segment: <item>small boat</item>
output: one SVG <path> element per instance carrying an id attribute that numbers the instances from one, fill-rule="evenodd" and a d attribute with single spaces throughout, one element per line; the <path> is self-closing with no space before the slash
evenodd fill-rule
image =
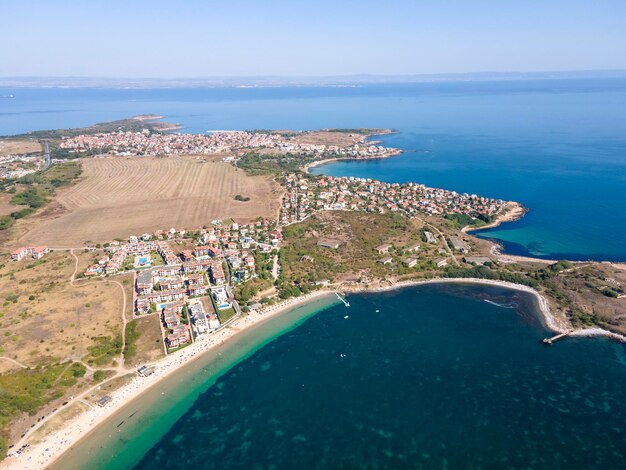
<path id="1" fill-rule="evenodd" d="M 349 317 L 349 315 L 347 315 L 343 317 L 345 318 L 343 319 L 348 319 Z"/>

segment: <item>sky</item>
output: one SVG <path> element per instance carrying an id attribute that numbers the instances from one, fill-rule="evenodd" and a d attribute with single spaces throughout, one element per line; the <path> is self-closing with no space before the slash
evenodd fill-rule
<path id="1" fill-rule="evenodd" d="M 570 70 L 626 69 L 626 0 L 388 0 L 384 1 L 360 0 L 236 0 L 122 1 L 0 0 L 0 77 L 23 76 L 178 78 L 253 76 L 325 76 L 363 74 L 388 75 L 483 72 L 532 72 Z"/>

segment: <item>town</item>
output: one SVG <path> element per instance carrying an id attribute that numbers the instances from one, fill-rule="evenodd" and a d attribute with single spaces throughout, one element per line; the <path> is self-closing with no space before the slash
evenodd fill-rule
<path id="1" fill-rule="evenodd" d="M 281 236 L 274 221 L 260 220 L 254 223 L 240 225 L 236 223 L 225 225 L 220 221 L 215 221 L 210 229 L 202 229 L 195 232 L 173 229 L 129 237 L 128 242 L 112 241 L 104 246 L 104 256 L 88 267 L 84 273 L 85 277 L 110 276 L 131 271 L 134 273 L 133 290 L 134 317 L 155 314 L 160 316 L 166 354 L 192 343 L 194 337 L 214 331 L 242 313 L 242 309 L 235 298 L 234 287 L 257 277 L 259 269 L 278 271 L 277 265 Z M 182 248 L 176 254 L 172 248 L 172 243 Z"/>
<path id="2" fill-rule="evenodd" d="M 0 156 L 0 179 L 16 179 L 41 170 L 45 167 L 45 160 L 41 155 L 21 154 L 17 155 L 11 154 L 12 155 Z"/>
<path id="3" fill-rule="evenodd" d="M 166 354 L 193 342 L 193 338 L 213 331 L 242 312 L 232 288 L 258 276 L 260 263 L 262 269 L 270 269 L 276 279 L 280 270 L 277 255 L 282 237 L 280 227 L 304 220 L 318 210 L 346 210 L 382 213 L 395 212 L 406 216 L 462 214 L 473 219 L 489 220 L 504 208 L 505 201 L 428 187 L 413 183 L 391 184 L 369 179 L 331 177 L 327 176 L 309 177 L 293 173 L 285 175 L 283 183 L 286 190 L 280 211 L 280 225 L 273 221 L 263 220 L 248 224 L 213 222 L 212 227 L 193 232 L 173 229 L 129 237 L 128 242 L 112 241 L 104 247 L 105 255 L 85 271 L 84 276 L 109 276 L 130 271 L 134 272 L 134 317 L 155 314 L 160 315 Z M 456 251 L 467 253 L 470 248 L 461 240 L 453 236 L 450 241 Z M 426 230 L 427 243 L 436 243 L 436 236 Z M 404 261 L 408 267 L 415 267 L 418 259 L 414 257 Z M 445 258 L 436 261 L 437 267 L 446 266 Z M 377 247 L 378 254 L 387 254 L 385 247 Z M 327 244 L 333 249 L 332 243 L 321 241 L 321 245 Z M 180 247 L 176 254 L 172 245 Z"/>
<path id="4" fill-rule="evenodd" d="M 506 205 L 505 201 L 435 188 L 431 188 L 415 183 L 387 183 L 367 178 L 321 176 L 308 178 L 294 173 L 285 176 L 283 182 L 287 190 L 282 202 L 280 220 L 282 226 L 304 220 L 316 210 L 351 210 L 381 213 L 396 212 L 413 217 L 418 214 L 446 216 L 457 214 L 465 216 L 473 220 L 491 221 Z"/>
<path id="5" fill-rule="evenodd" d="M 155 133 L 146 129 L 141 132 L 119 132 L 88 134 L 63 139 L 58 146 L 77 154 L 100 154 L 124 156 L 192 155 L 226 154 L 234 154 L 241 156 L 244 152 L 252 150 L 262 150 L 276 152 L 285 152 L 304 155 L 316 155 L 330 158 L 335 157 L 382 157 L 398 153 L 397 149 L 387 148 L 365 140 L 368 135 L 359 135 L 352 145 L 345 146 L 299 142 L 296 138 L 308 134 L 304 132 L 293 132 L 288 134 L 240 131 L 216 131 L 203 134 L 169 133 Z M 231 155 L 229 161 L 236 158 Z"/>
<path id="6" fill-rule="evenodd" d="M 129 236 L 125 241 L 118 239 L 105 244 L 102 250 L 92 247 L 93 252 L 98 254 L 82 275 L 87 278 L 112 276 L 133 272 L 133 316 L 159 315 L 164 350 L 167 354 L 190 344 L 200 335 L 213 332 L 244 312 L 261 306 L 256 290 L 248 289 L 243 306 L 236 289 L 263 274 L 267 282 L 262 286 L 267 289 L 277 282 L 281 271 L 278 254 L 282 237 L 282 227 L 305 220 L 317 211 L 361 211 L 381 214 L 396 213 L 410 218 L 421 216 L 462 216 L 463 225 L 491 221 L 504 210 L 507 202 L 500 200 L 424 186 L 416 183 L 392 184 L 370 179 L 347 177 L 315 176 L 300 172 L 287 173 L 276 176 L 284 191 L 277 221 L 261 220 L 246 224 L 216 220 L 210 226 L 194 231 L 171 229 Z M 345 147 L 298 142 L 291 134 L 221 131 L 204 135 L 155 133 L 145 130 L 141 132 L 98 133 L 62 139 L 60 146 L 78 152 L 95 150 L 118 155 L 160 155 L 225 153 L 224 159 L 236 165 L 238 151 L 245 152 L 255 148 L 283 152 L 298 153 L 317 159 L 328 157 L 388 155 L 396 150 L 365 141 L 366 135 L 356 134 L 344 142 L 357 142 Z M 11 257 L 18 261 L 28 256 L 38 260 L 49 251 L 47 247 L 21 247 Z M 449 239 L 456 251 L 467 252 L 461 240 Z M 403 261 L 410 269 L 417 266 L 417 255 Z M 436 235 L 426 230 L 426 243 L 436 243 Z M 436 259 L 437 268 L 445 267 L 446 259 Z M 385 265 L 390 263 L 387 255 L 380 262 Z M 377 253 L 388 255 L 382 247 Z M 487 262 L 481 259 L 476 264 Z"/>

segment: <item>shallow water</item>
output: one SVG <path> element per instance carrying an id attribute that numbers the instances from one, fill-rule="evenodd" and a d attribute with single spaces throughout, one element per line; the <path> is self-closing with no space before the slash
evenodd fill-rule
<path id="1" fill-rule="evenodd" d="M 623 345 L 603 340 L 570 339 L 547 348 L 540 341 L 547 333 L 538 317 L 534 298 L 525 293 L 497 287 L 449 284 L 421 286 L 383 293 L 350 295 L 348 312 L 341 303 L 308 318 L 304 323 L 266 345 L 218 379 L 135 466 L 138 470 L 190 466 L 197 468 L 575 468 L 620 468 L 626 455 L 626 369 Z"/>
<path id="2" fill-rule="evenodd" d="M 200 356 L 148 390 L 137 399 L 123 407 L 104 423 L 93 431 L 70 450 L 49 469 L 54 470 L 79 469 L 85 468 L 100 469 L 115 469 L 132 468 L 142 457 L 192 405 L 201 393 L 205 392 L 217 378 L 236 364 L 278 336 L 293 328 L 310 316 L 337 302 L 335 296 L 324 296 L 272 318 L 243 331 L 230 339 L 221 347 Z"/>

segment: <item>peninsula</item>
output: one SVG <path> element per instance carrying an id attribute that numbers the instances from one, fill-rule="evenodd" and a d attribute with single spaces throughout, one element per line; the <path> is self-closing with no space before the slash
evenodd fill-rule
<path id="1" fill-rule="evenodd" d="M 125 404 L 205 351 L 213 351 L 234 335 L 313 299 L 333 299 L 345 292 L 383 290 L 430 282 L 495 283 L 533 293 L 548 329 L 568 335 L 603 335 L 623 340 L 626 329 L 626 266 L 611 263 L 550 261 L 499 254 L 496 244 L 470 235 L 473 231 L 522 218 L 527 208 L 516 202 L 428 187 L 420 183 L 390 184 L 370 179 L 314 176 L 306 169 L 332 159 L 390 158 L 401 152 L 371 139 L 391 130 L 361 129 L 216 131 L 203 134 L 176 133 L 156 116 L 144 116 L 80 129 L 47 131 L 0 139 L 0 148 L 17 149 L 6 155 L 16 159 L 21 152 L 42 159 L 40 141 L 51 147 L 52 161 L 27 174 L 7 173 L 0 182 L 0 234 L 3 249 L 0 262 L 0 288 L 5 294 L 2 317 L 5 335 L 0 361 L 0 385 L 8 392 L 3 398 L 1 450 L 8 455 L 0 467 L 43 468 Z"/>

